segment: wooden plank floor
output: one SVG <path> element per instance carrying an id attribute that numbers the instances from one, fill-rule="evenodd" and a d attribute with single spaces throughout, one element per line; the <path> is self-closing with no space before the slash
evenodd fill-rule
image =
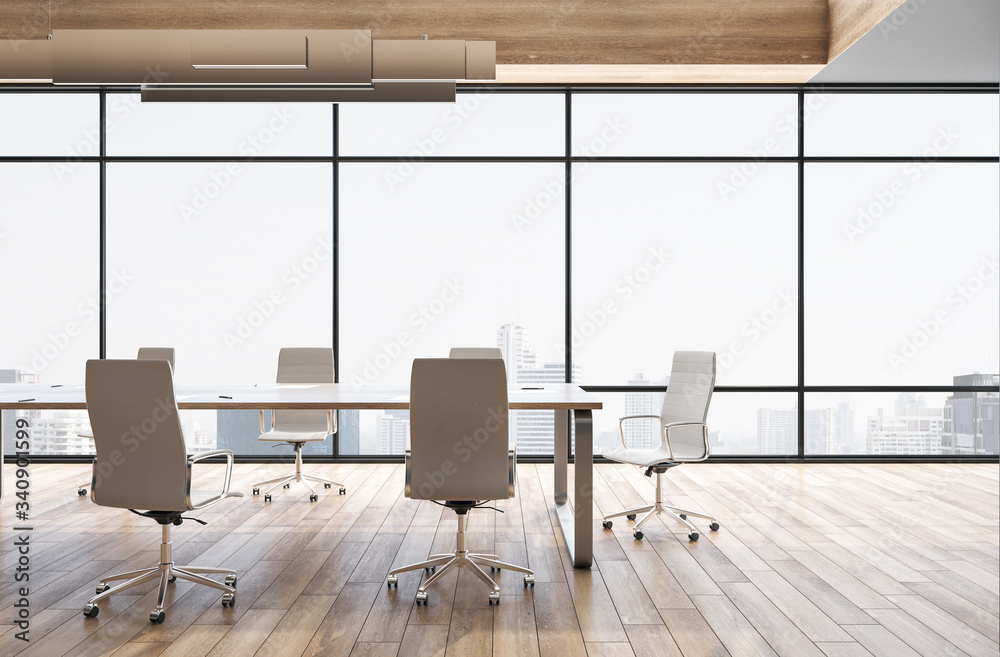
<path id="1" fill-rule="evenodd" d="M 80 610 L 101 576 L 156 563 L 159 535 L 155 524 L 122 510 L 101 508 L 75 493 L 89 468 L 77 464 L 31 466 L 30 643 L 15 639 L 19 595 L 16 571 L 13 465 L 4 466 L 7 485 L 0 513 L 0 655 L 152 657 L 327 656 L 567 657 L 750 656 L 828 657 L 973 655 L 995 657 L 1000 649 L 1000 467 L 995 464 L 702 464 L 676 468 L 664 481 L 670 503 L 715 514 L 723 526 L 692 544 L 681 525 L 659 519 L 647 523 L 644 541 L 635 541 L 622 518 L 610 532 L 600 528 L 600 514 L 653 498 L 653 482 L 631 466 L 599 465 L 595 477 L 595 567 L 573 570 L 551 506 L 553 466 L 521 464 L 518 498 L 500 503 L 504 515 L 484 510 L 469 515 L 468 547 L 534 568 L 536 586 L 526 590 L 516 572 L 501 572 L 502 604 L 490 608 L 485 587 L 466 572 L 445 577 L 432 587 L 427 607 L 412 604 L 422 573 L 402 575 L 397 589 L 386 590 L 386 571 L 454 547 L 455 517 L 450 511 L 403 497 L 403 466 L 384 464 L 307 465 L 307 470 L 345 482 L 348 494 L 322 490 L 319 503 L 309 503 L 305 487 L 295 486 L 266 506 L 258 496 L 226 501 L 196 515 L 209 524 L 183 523 L 173 534 L 175 562 L 230 567 L 240 572 L 236 607 L 222 608 L 218 591 L 179 582 L 170 587 L 165 623 L 150 626 L 147 617 L 157 594 L 151 585 L 103 601 L 98 619 L 84 619 Z M 233 489 L 249 492 L 253 481 L 272 477 L 291 464 L 237 465 Z"/>

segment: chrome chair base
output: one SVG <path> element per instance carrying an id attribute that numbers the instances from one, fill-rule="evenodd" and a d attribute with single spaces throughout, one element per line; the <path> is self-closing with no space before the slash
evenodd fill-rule
<path id="1" fill-rule="evenodd" d="M 289 488 L 294 482 L 302 483 L 310 490 L 310 501 L 318 501 L 318 493 L 308 481 L 312 481 L 323 484 L 325 488 L 337 487 L 341 495 L 346 494 L 346 485 L 325 478 L 302 473 L 302 459 L 301 450 L 305 443 L 291 443 L 295 452 L 295 470 L 293 474 L 264 481 L 253 484 L 252 489 L 253 495 L 258 495 L 262 487 L 270 485 L 264 492 L 265 502 L 269 502 L 271 497 L 271 491 L 279 487 Z"/>
<path id="2" fill-rule="evenodd" d="M 656 495 L 656 500 L 654 504 L 630 508 L 603 517 L 603 525 L 605 529 L 611 529 L 612 525 L 610 519 L 617 517 L 624 516 L 633 521 L 639 513 L 645 514 L 632 527 L 634 536 L 637 540 L 643 537 L 641 526 L 653 516 L 665 513 L 686 526 L 689 530 L 688 536 L 690 540 L 697 541 L 699 537 L 697 529 L 687 518 L 691 516 L 704 519 L 710 521 L 710 531 L 716 531 L 721 527 L 714 517 L 668 505 L 662 503 L 661 473 L 657 472 Z"/>
<path id="3" fill-rule="evenodd" d="M 447 573 L 455 569 L 467 568 L 490 587 L 489 601 L 490 605 L 499 605 L 500 597 L 499 586 L 493 578 L 483 568 L 488 565 L 493 571 L 506 569 L 525 574 L 524 587 L 534 587 L 533 571 L 527 568 L 500 561 L 497 555 L 489 554 L 469 553 L 465 548 L 465 513 L 458 513 L 457 549 L 454 553 L 430 555 L 426 561 L 393 569 L 389 573 L 387 583 L 388 587 L 398 586 L 398 574 L 421 569 L 432 572 L 418 588 L 416 596 L 416 604 L 426 604 L 428 597 L 426 591 L 428 587 Z"/>
<path id="4" fill-rule="evenodd" d="M 99 611 L 98 603 L 107 597 L 149 582 L 159 579 L 159 586 L 156 606 L 149 616 L 152 623 L 159 623 L 165 619 L 164 602 L 168 584 L 179 578 L 223 591 L 222 604 L 230 607 L 235 604 L 236 586 L 237 580 L 236 571 L 230 569 L 196 566 L 176 566 L 172 560 L 172 545 L 170 539 L 170 524 L 162 524 L 161 554 L 160 563 L 154 567 L 117 574 L 102 578 L 97 587 L 97 594 L 89 599 L 83 610 L 84 615 L 92 618 L 97 616 Z M 203 576 L 212 572 L 226 575 L 224 584 Z M 112 587 L 107 582 L 123 579 L 128 580 Z"/>

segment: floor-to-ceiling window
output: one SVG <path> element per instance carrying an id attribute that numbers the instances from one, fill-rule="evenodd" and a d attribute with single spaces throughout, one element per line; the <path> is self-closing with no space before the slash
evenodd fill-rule
<path id="1" fill-rule="evenodd" d="M 500 346 L 513 386 L 572 380 L 601 395 L 606 409 L 595 414 L 595 448 L 617 443 L 619 415 L 657 412 L 675 349 L 707 349 L 718 353 L 718 387 L 709 418 L 713 454 L 735 456 L 900 456 L 997 454 L 998 450 L 998 223 L 998 97 L 995 89 L 880 90 L 765 88 L 740 89 L 468 89 L 446 105 L 140 104 L 135 93 L 0 93 L 0 281 L 7 318 L 0 343 L 0 381 L 79 382 L 87 357 L 133 357 L 139 346 L 174 346 L 179 383 L 272 381 L 279 346 L 334 345 L 341 383 L 357 386 L 406 383 L 414 356 L 445 356 L 451 346 Z M 398 456 L 405 444 L 408 424 L 405 412 L 341 412 L 339 441 L 309 446 L 314 455 Z M 185 430 L 191 449 L 229 448 L 244 456 L 271 455 L 257 444 L 257 413 L 185 412 Z M 34 412 L 52 438 L 33 441 L 38 454 L 88 454 L 85 413 Z M 521 412 L 511 424 L 523 455 L 551 455 L 552 414 Z M 655 427 L 630 428 L 629 442 L 654 444 Z"/>

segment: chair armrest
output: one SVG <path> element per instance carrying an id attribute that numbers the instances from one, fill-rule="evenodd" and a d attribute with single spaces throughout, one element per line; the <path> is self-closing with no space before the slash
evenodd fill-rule
<path id="1" fill-rule="evenodd" d="M 259 424 L 260 432 L 262 435 L 266 433 L 264 422 L 264 410 L 259 410 Z M 273 410 L 272 412 L 272 428 L 273 426 Z"/>
<path id="2" fill-rule="evenodd" d="M 509 486 L 508 498 L 515 498 L 516 480 L 516 445 L 509 449 L 508 454 Z"/>
<path id="3" fill-rule="evenodd" d="M 405 473 L 404 478 L 404 496 L 409 498 L 411 493 L 411 454 L 408 448 L 404 453 L 404 469 Z"/>
<path id="4" fill-rule="evenodd" d="M 206 507 L 225 497 L 242 497 L 242 493 L 232 493 L 229 491 L 234 460 L 232 451 L 226 450 L 213 450 L 210 451 L 188 456 L 187 461 L 187 472 L 185 489 L 186 504 L 190 510 L 194 510 Z M 217 456 L 226 456 L 226 470 L 222 492 L 217 496 L 210 499 L 199 505 L 194 505 L 191 499 L 191 491 L 193 475 L 192 469 L 192 465 L 207 458 Z"/>
<path id="5" fill-rule="evenodd" d="M 337 432 L 337 417 L 336 412 L 332 410 L 327 410 L 328 434 L 333 434 Z"/>
<path id="6" fill-rule="evenodd" d="M 670 429 L 683 426 L 702 426 L 702 431 L 704 444 L 703 457 L 698 459 L 690 459 L 689 462 L 694 462 L 706 460 L 709 454 L 709 446 L 707 430 L 707 424 L 699 421 L 681 421 L 668 423 L 664 426 L 665 436 L 664 434 L 665 441 L 670 452 L 671 460 L 675 460 L 670 443 L 669 435 Z"/>
<path id="7" fill-rule="evenodd" d="M 623 447 L 627 449 L 629 447 L 625 442 L 623 428 L 623 424 L 625 420 L 638 419 L 660 419 L 660 415 L 641 414 L 639 415 L 628 415 L 619 418 L 619 431 L 621 440 Z"/>

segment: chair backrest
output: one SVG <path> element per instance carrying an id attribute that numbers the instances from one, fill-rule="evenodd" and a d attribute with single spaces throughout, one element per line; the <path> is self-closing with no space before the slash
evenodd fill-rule
<path id="1" fill-rule="evenodd" d="M 323 383 L 333 383 L 335 378 L 334 355 L 332 348 L 281 348 L 279 352 L 276 382 L 292 384 Z M 274 428 L 280 430 L 309 432 L 324 431 L 328 426 L 328 413 L 323 410 L 277 410 L 274 414 Z"/>
<path id="2" fill-rule="evenodd" d="M 171 347 L 144 347 L 138 349 L 137 359 L 142 360 L 165 360 L 169 362 L 172 373 L 176 373 L 175 362 L 175 350 Z"/>
<path id="3" fill-rule="evenodd" d="M 660 422 L 660 440 L 664 441 L 664 426 L 671 422 L 685 421 L 706 422 L 716 376 L 716 356 L 715 352 L 679 351 L 674 353 L 671 372 L 661 411 Z M 680 427 L 670 431 L 670 446 L 677 460 L 700 459 L 707 456 L 703 430 L 699 427 Z"/>
<path id="4" fill-rule="evenodd" d="M 177 411 L 170 366 L 165 360 L 88 360 L 86 367 L 85 396 L 97 454 L 94 463 L 94 481 L 91 495 L 94 502 L 103 506 L 142 510 L 181 511 L 186 509 L 187 452 Z"/>
<path id="5" fill-rule="evenodd" d="M 502 359 L 502 352 L 500 348 L 492 347 L 454 347 L 450 349 L 449 358 L 462 358 L 466 359 L 473 358 L 491 358 Z"/>
<path id="6" fill-rule="evenodd" d="M 510 478 L 508 460 L 508 403 L 506 373 L 502 359 L 414 359 L 411 372 L 410 393 L 410 468 L 409 497 L 413 499 L 429 499 L 443 501 L 465 501 L 507 499 L 510 495 Z"/>

